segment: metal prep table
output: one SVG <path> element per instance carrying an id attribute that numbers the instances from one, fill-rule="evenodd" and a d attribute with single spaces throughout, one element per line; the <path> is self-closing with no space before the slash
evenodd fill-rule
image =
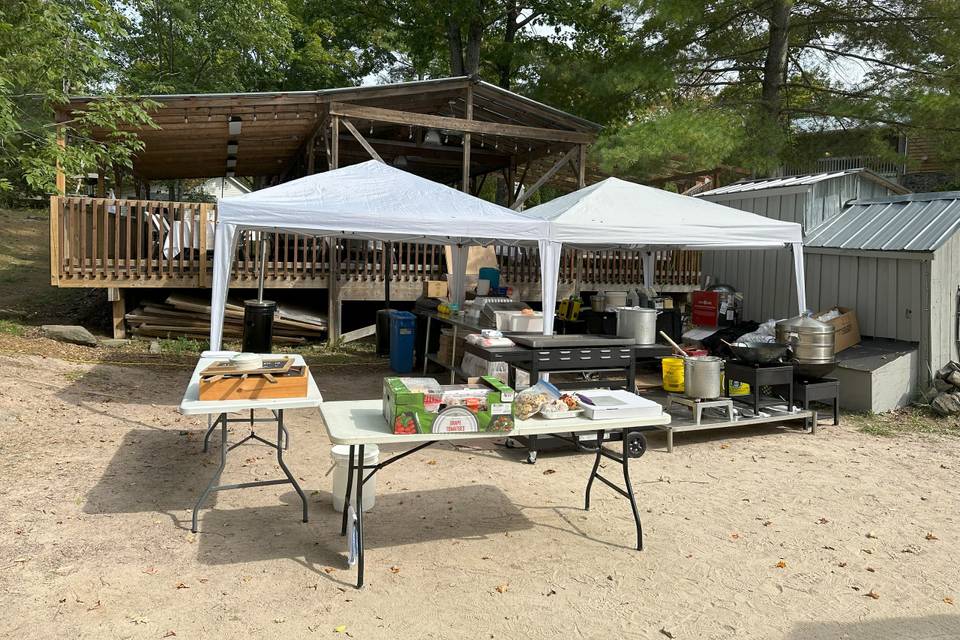
<path id="1" fill-rule="evenodd" d="M 219 425 L 221 434 L 219 467 L 197 501 L 193 509 L 191 531 L 196 533 L 198 529 L 198 512 L 209 493 L 223 490 L 286 484 L 291 484 L 302 501 L 302 522 L 308 521 L 308 510 L 306 496 L 287 466 L 283 458 L 283 451 L 289 448 L 290 436 L 284 424 L 284 409 L 317 408 L 322 404 L 322 396 L 312 375 L 307 374 L 307 397 L 254 400 L 236 400 L 220 401 L 199 399 L 199 386 L 200 372 L 214 362 L 223 358 L 206 357 L 198 361 L 178 410 L 184 415 L 207 415 L 209 425 L 204 437 L 204 452 L 208 449 L 210 436 Z M 252 439 L 276 450 L 277 462 L 285 478 L 221 485 L 220 478 L 225 468 L 228 452 Z M 249 434 L 233 444 L 228 446 L 228 424 L 249 424 L 251 430 Z M 277 430 L 276 442 L 272 442 L 256 434 L 253 428 L 260 423 L 275 423 Z M 306 366 L 302 355 L 294 355 L 293 366 Z M 270 411 L 271 417 L 254 417 L 257 410 Z M 248 413 L 250 417 L 230 418 L 229 413 Z M 218 416 L 213 420 L 209 420 L 213 415 Z"/>
<path id="2" fill-rule="evenodd" d="M 341 535 L 347 535 L 350 513 L 355 514 L 349 525 L 349 547 L 355 549 L 358 572 L 357 589 L 364 584 L 364 515 L 362 509 L 348 509 L 354 484 L 357 489 L 356 504 L 361 506 L 364 484 L 383 468 L 439 441 L 504 437 L 501 432 L 435 433 L 395 435 L 383 417 L 381 400 L 326 402 L 319 408 L 331 443 L 350 446 Z M 584 500 L 585 510 L 589 510 L 593 481 L 599 480 L 629 501 L 635 522 L 638 551 L 643 549 L 641 520 L 629 474 L 628 460 L 644 455 L 647 440 L 636 428 L 664 426 L 670 422 L 669 415 L 662 413 L 657 417 L 590 420 L 579 416 L 553 421 L 537 418 L 517 421 L 513 434 L 529 436 L 559 432 L 583 449 L 595 453 L 595 459 L 587 481 Z M 365 445 L 407 444 L 412 447 L 375 465 L 364 465 Z M 624 485 L 620 486 L 599 473 L 601 457 L 612 460 L 620 466 Z M 622 453 L 614 453 L 602 445 L 607 433 L 618 433 L 624 442 Z M 354 474 L 359 474 L 358 481 L 354 481 Z"/>

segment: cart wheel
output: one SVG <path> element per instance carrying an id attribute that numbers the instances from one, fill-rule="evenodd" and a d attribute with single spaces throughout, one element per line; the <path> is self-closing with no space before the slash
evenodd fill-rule
<path id="1" fill-rule="evenodd" d="M 645 438 L 640 432 L 629 432 L 624 435 L 623 448 L 626 455 L 630 458 L 638 458 L 644 455 L 647 445 Z"/>
<path id="2" fill-rule="evenodd" d="M 527 457 L 527 463 L 530 464 L 535 464 L 537 459 L 537 451 L 529 451 Z"/>
<path id="3" fill-rule="evenodd" d="M 517 448 L 517 444 L 516 441 L 511 438 L 507 438 L 505 441 L 505 447 L 510 449 L 515 448 Z"/>

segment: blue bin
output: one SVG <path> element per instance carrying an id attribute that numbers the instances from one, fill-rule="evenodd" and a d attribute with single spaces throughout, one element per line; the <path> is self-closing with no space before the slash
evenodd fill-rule
<path id="1" fill-rule="evenodd" d="M 489 281 L 491 292 L 494 292 L 500 285 L 500 273 L 498 268 L 483 267 L 478 270 L 478 279 L 484 279 Z"/>
<path id="2" fill-rule="evenodd" d="M 408 373 L 412 371 L 414 366 L 416 331 L 416 316 L 410 312 L 402 311 L 393 311 L 390 315 L 390 365 L 392 370 L 398 373 Z"/>

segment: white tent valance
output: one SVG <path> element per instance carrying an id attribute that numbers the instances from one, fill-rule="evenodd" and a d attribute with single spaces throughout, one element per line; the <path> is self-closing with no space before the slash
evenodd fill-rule
<path id="1" fill-rule="evenodd" d="M 780 221 L 706 201 L 614 178 L 608 179 L 555 199 L 526 211 L 525 214 L 549 222 L 549 235 L 541 244 L 542 288 L 545 331 L 552 330 L 559 268 L 559 257 L 563 245 L 589 249 L 629 248 L 650 250 L 644 261 L 645 278 L 652 278 L 654 249 L 757 249 L 789 246 L 793 250 L 800 310 L 806 309 L 802 251 L 802 226 L 796 223 Z"/>
<path id="2" fill-rule="evenodd" d="M 373 160 L 332 171 L 316 174 L 237 197 L 222 199 L 218 206 L 218 228 L 216 234 L 211 309 L 211 350 L 221 347 L 224 309 L 238 234 L 244 230 L 275 230 L 317 235 L 360 238 L 389 241 L 414 241 L 453 246 L 453 263 L 464 267 L 453 272 L 452 294 L 462 301 L 467 246 L 497 243 L 535 244 L 547 235 L 547 223 L 385 164 Z"/>

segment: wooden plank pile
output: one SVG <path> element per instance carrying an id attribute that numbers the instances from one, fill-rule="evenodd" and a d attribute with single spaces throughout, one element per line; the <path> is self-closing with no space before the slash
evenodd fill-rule
<path id="1" fill-rule="evenodd" d="M 185 337 L 204 340 L 210 336 L 210 304 L 201 299 L 174 293 L 167 297 L 164 302 L 145 302 L 134 310 L 126 314 L 125 318 L 134 336 L 168 338 Z M 285 304 L 279 304 L 274 320 L 273 339 L 276 344 L 302 344 L 308 341 L 318 341 L 326 337 L 327 325 L 326 315 Z M 243 306 L 229 300 L 225 306 L 224 329 L 224 339 L 238 339 L 242 338 Z"/>

